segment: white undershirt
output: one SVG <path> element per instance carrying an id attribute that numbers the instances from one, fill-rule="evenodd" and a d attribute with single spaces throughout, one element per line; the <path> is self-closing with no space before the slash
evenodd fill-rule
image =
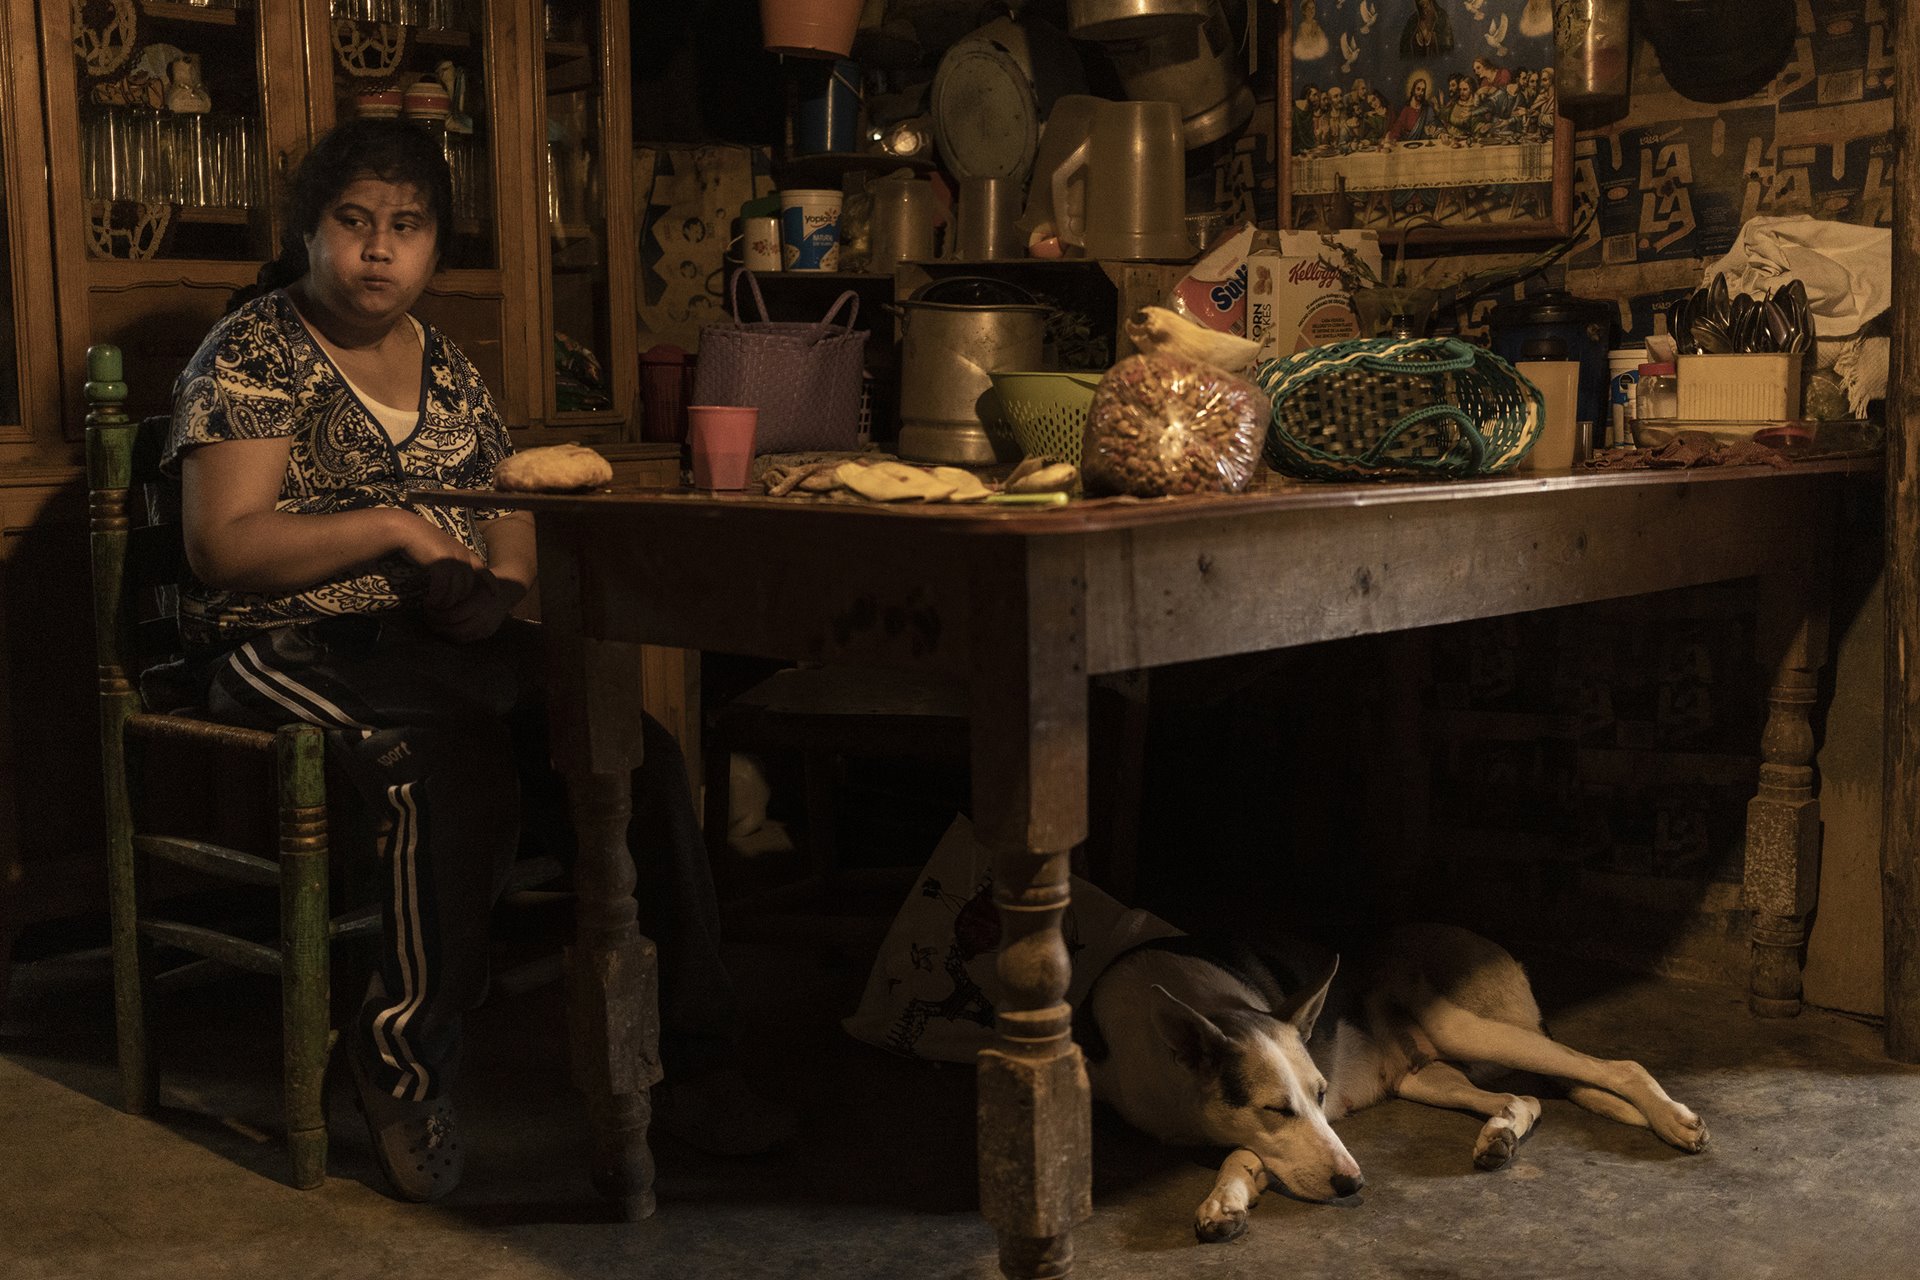
<path id="1" fill-rule="evenodd" d="M 419 422 L 420 414 L 418 405 L 406 408 L 389 405 L 370 396 L 349 378 L 343 369 L 339 369 L 342 378 L 371 414 L 378 420 L 393 443 L 398 444 L 412 434 Z M 420 321 L 408 313 L 407 318 L 424 353 L 424 329 Z M 423 380 L 426 375 L 423 367 Z"/>

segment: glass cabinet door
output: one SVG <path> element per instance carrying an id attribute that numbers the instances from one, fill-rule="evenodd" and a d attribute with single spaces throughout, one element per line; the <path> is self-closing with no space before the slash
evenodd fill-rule
<path id="1" fill-rule="evenodd" d="M 79 141 L 80 208 L 56 212 L 83 220 L 86 252 L 91 258 L 135 261 L 172 258 L 243 261 L 272 257 L 271 210 L 267 202 L 263 36 L 254 0 L 117 0 L 107 4 L 71 5 L 73 66 Z"/>
<path id="2" fill-rule="evenodd" d="M 0 4 L 0 63 L 11 70 L 0 78 L 0 445 L 33 445 L 58 439 L 61 390 L 60 354 L 56 341 L 56 311 L 47 178 L 48 149 L 44 140 L 42 86 L 36 49 L 35 7 L 14 1 Z"/>
<path id="3" fill-rule="evenodd" d="M 625 419 L 631 409 L 633 348 L 630 286 L 621 286 L 632 246 L 609 236 L 609 228 L 628 226 L 614 212 L 629 207 L 632 194 L 620 187 L 631 168 L 625 150 L 631 122 L 610 118 L 604 86 L 626 64 L 625 6 L 604 6 L 597 0 L 546 0 L 543 6 L 544 142 L 540 164 L 547 248 L 546 297 L 552 350 L 548 414 L 556 422 Z"/>

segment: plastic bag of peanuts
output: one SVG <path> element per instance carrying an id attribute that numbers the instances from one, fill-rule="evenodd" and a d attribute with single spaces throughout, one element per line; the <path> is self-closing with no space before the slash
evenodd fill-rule
<path id="1" fill-rule="evenodd" d="M 1136 354 L 1113 365 L 1096 389 L 1085 432 L 1081 470 L 1084 489 L 1090 495 L 1122 494 L 1145 497 L 1198 493 L 1238 493 L 1245 488 L 1255 473 L 1269 420 L 1269 401 L 1253 383 L 1210 365 L 1171 354 Z"/>

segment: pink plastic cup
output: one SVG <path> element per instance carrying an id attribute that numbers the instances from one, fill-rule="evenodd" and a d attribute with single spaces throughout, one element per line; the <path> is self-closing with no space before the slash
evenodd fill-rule
<path id="1" fill-rule="evenodd" d="M 739 491 L 746 487 L 753 455 L 759 408 L 752 406 L 689 405 L 687 411 L 694 487 L 718 491 Z"/>

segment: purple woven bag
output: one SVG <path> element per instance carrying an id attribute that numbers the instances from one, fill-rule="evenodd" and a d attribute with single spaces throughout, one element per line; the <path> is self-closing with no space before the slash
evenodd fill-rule
<path id="1" fill-rule="evenodd" d="M 857 449 L 865 334 L 852 329 L 859 308 L 855 291 L 844 291 L 819 322 L 811 324 L 770 321 L 757 280 L 743 267 L 732 276 L 730 321 L 709 325 L 702 330 L 693 402 L 703 405 L 756 405 L 760 410 L 754 450 L 759 454 L 819 450 Z M 752 322 L 741 321 L 738 290 L 742 276 L 746 277 L 762 319 Z M 851 304 L 844 324 L 834 324 L 835 315 Z"/>

